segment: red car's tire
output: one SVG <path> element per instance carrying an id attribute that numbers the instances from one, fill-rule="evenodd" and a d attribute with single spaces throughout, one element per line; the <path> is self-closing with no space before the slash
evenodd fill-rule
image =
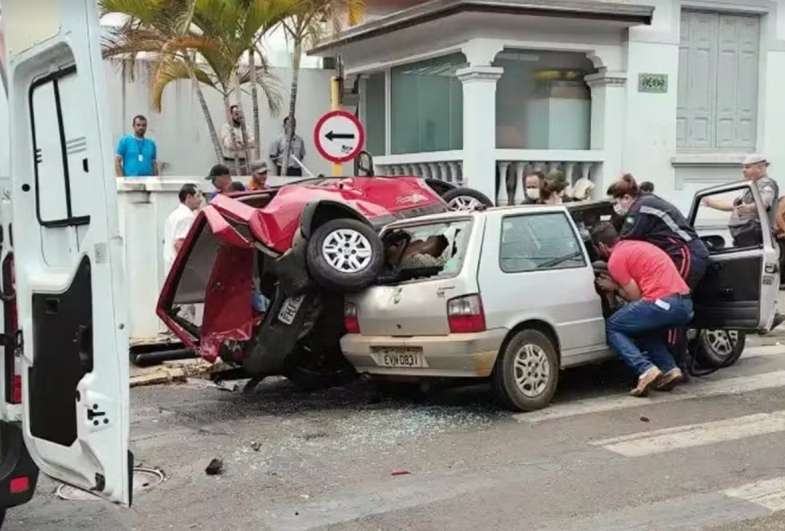
<path id="1" fill-rule="evenodd" d="M 368 224 L 358 220 L 347 218 L 339 218 L 327 222 L 317 228 L 308 240 L 306 256 L 308 270 L 312 279 L 323 288 L 343 293 L 360 291 L 374 282 L 381 271 L 384 263 L 384 250 L 382 242 L 375 230 Z"/>
<path id="2" fill-rule="evenodd" d="M 442 195 L 442 199 L 446 202 L 451 210 L 473 210 L 480 206 L 490 207 L 494 206 L 494 202 L 482 193 L 471 188 L 460 187 L 449 190 Z"/>

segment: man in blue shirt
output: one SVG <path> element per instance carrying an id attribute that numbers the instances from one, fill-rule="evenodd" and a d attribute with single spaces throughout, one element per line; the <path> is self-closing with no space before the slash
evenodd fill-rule
<path id="1" fill-rule="evenodd" d="M 134 134 L 124 136 L 118 143 L 115 161 L 116 173 L 118 177 L 138 177 L 159 176 L 159 170 L 156 145 L 153 140 L 145 138 L 147 127 L 147 120 L 142 114 L 133 118 L 133 126 Z"/>

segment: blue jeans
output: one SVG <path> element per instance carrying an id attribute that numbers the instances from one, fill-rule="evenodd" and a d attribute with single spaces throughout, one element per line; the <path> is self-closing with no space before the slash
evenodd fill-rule
<path id="1" fill-rule="evenodd" d="M 636 301 L 624 306 L 606 320 L 606 333 L 608 343 L 619 355 L 626 364 L 640 376 L 655 365 L 665 373 L 677 367 L 666 345 L 664 329 L 685 326 L 689 323 L 693 315 L 692 300 L 674 296 L 658 300 L 661 305 L 648 301 Z"/>

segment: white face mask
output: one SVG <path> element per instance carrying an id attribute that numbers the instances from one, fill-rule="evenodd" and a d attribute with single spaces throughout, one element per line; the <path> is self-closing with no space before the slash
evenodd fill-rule
<path id="1" fill-rule="evenodd" d="M 621 202 L 616 202 L 613 206 L 614 210 L 618 216 L 623 216 L 627 213 L 628 209 L 621 204 Z"/>
<path id="2" fill-rule="evenodd" d="M 536 200 L 539 199 L 540 195 L 540 189 L 538 188 L 526 188 L 526 194 L 528 198 L 532 200 Z"/>

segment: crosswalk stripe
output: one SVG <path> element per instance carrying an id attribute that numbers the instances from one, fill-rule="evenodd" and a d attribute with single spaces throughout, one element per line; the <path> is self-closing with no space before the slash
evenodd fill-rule
<path id="1" fill-rule="evenodd" d="M 741 439 L 785 431 L 785 411 L 763 413 L 709 422 L 666 428 L 590 442 L 591 446 L 597 446 L 627 457 L 638 457 L 682 449 Z"/>
<path id="2" fill-rule="evenodd" d="M 743 486 L 727 490 L 723 492 L 726 496 L 751 502 L 766 508 L 774 512 L 785 510 L 785 478 L 780 477 L 748 484 Z"/>
<path id="3" fill-rule="evenodd" d="M 769 516 L 785 509 L 785 478 L 773 478 L 759 481 L 728 490 L 703 493 L 690 493 L 673 498 L 636 505 L 632 505 L 613 510 L 551 521 L 544 525 L 530 526 L 537 531 L 619 531 L 640 530 L 677 531 L 715 528 L 722 525 L 735 524 Z"/>
<path id="4" fill-rule="evenodd" d="M 785 345 L 767 345 L 763 346 L 748 347 L 744 349 L 742 357 L 744 358 L 759 357 L 768 357 L 781 356 L 785 357 Z"/>
<path id="5" fill-rule="evenodd" d="M 647 398 L 637 398 L 628 396 L 610 395 L 556 404 L 548 408 L 534 412 L 515 414 L 514 418 L 519 421 L 533 423 L 576 416 L 644 406 L 654 404 L 665 403 L 724 395 L 730 395 L 785 386 L 785 370 L 777 371 L 733 378 L 697 380 L 682 388 L 678 388 L 670 393 L 656 393 Z"/>

